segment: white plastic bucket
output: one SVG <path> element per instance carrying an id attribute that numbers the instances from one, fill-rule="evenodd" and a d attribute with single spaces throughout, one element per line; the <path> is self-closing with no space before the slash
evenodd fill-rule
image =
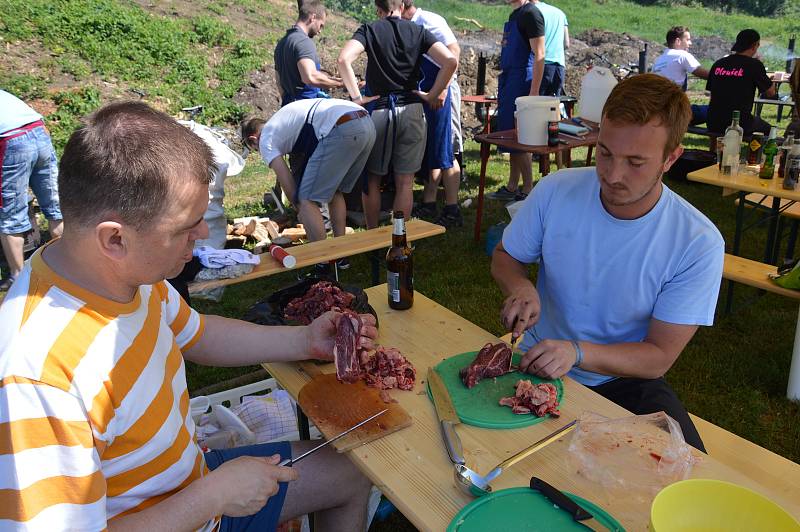
<path id="1" fill-rule="evenodd" d="M 534 145 L 547 145 L 547 129 L 548 121 L 559 121 L 559 102 L 557 98 L 541 96 L 522 96 L 515 99 L 516 110 L 515 115 L 517 127 L 517 135 L 519 144 Z"/>
<path id="2" fill-rule="evenodd" d="M 608 68 L 600 67 L 592 67 L 583 78 L 578 106 L 578 116 L 585 119 L 595 122 L 601 121 L 603 107 L 610 93 L 617 83 L 617 81 L 612 73 Z"/>

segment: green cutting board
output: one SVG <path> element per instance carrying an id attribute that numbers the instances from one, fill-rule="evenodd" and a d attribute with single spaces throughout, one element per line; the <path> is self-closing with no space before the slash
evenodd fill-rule
<path id="1" fill-rule="evenodd" d="M 509 407 L 499 405 L 499 400 L 504 397 L 513 396 L 515 391 L 514 385 L 521 379 L 528 380 L 535 384 L 546 382 L 552 383 L 557 388 L 557 398 L 560 405 L 563 401 L 563 384 L 561 379 L 549 380 L 525 373 L 514 372 L 492 379 L 483 379 L 470 389 L 465 386 L 459 376 L 460 369 L 469 365 L 474 359 L 478 352 L 474 351 L 451 356 L 434 367 L 441 377 L 449 393 L 457 414 L 463 423 L 484 428 L 499 429 L 514 429 L 529 426 L 543 421 L 551 416 L 538 417 L 532 414 L 514 414 Z M 521 354 L 513 354 L 512 361 L 514 365 L 519 365 Z M 432 401 L 429 386 L 426 382 L 429 397 Z"/>
<path id="2" fill-rule="evenodd" d="M 580 531 L 585 532 L 589 529 L 578 523 L 565 511 L 560 509 L 539 492 L 526 487 L 518 487 L 501 490 L 476 499 L 462 509 L 453 519 L 447 528 L 447 532 L 483 532 L 494 531 L 533 532 L 537 531 L 552 532 Z M 620 523 L 598 506 L 578 496 L 565 492 L 563 493 L 592 514 L 595 519 L 612 531 L 626 532 Z"/>

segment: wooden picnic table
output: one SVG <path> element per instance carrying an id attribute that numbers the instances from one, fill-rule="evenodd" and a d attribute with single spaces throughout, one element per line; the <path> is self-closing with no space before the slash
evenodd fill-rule
<path id="1" fill-rule="evenodd" d="M 474 231 L 474 238 L 476 242 L 480 241 L 486 175 L 486 171 L 492 145 L 508 149 L 528 152 L 539 156 L 539 169 L 541 176 L 548 175 L 550 168 L 550 154 L 564 154 L 563 162 L 566 167 L 571 167 L 571 150 L 580 147 L 588 147 L 586 166 L 591 165 L 592 149 L 596 145 L 599 132 L 599 127 L 594 123 L 583 121 L 593 127 L 587 135 L 580 138 L 560 133 L 558 138 L 563 142 L 555 146 L 519 144 L 516 130 L 507 130 L 484 134 L 476 135 L 475 140 L 481 144 L 480 150 L 481 166 L 479 182 L 478 201 Z"/>
<path id="2" fill-rule="evenodd" d="M 405 312 L 388 309 L 385 284 L 366 289 L 371 304 L 376 310 L 380 324 L 379 341 L 382 345 L 396 347 L 412 362 L 417 371 L 417 383 L 412 391 L 393 390 L 391 394 L 414 420 L 411 426 L 349 451 L 348 456 L 419 530 L 440 532 L 445 529 L 457 512 L 472 500 L 454 485 L 453 469 L 444 447 L 433 405 L 426 395 L 424 381 L 429 367 L 452 355 L 480 349 L 486 342 L 498 341 L 493 335 L 417 292 L 413 307 Z M 467 466 L 483 474 L 513 453 L 527 446 L 589 410 L 613 418 L 625 416 L 630 413 L 569 378 L 565 378 L 561 419 L 551 419 L 522 429 L 494 430 L 460 424 L 456 429 L 462 439 Z M 581 496 L 601 506 L 631 531 L 645 530 L 648 526 L 651 496 L 644 503 L 636 500 L 638 493 L 621 497 L 576 474 L 567 459 L 570 436 L 567 435 L 509 469 L 492 483 L 494 490 L 527 485 L 534 474 L 559 488 Z M 692 469 L 691 477 L 721 479 L 748 487 L 772 499 L 796 517 L 800 516 L 800 501 L 794 500 L 773 487 L 761 485 L 729 466 L 701 453 L 695 452 L 703 460 Z M 310 379 L 295 363 L 273 363 L 263 365 L 294 398 L 300 390 Z M 335 371 L 332 363 L 321 367 L 326 374 Z"/>
<path id="3" fill-rule="evenodd" d="M 773 199 L 767 207 L 769 215 L 769 225 L 764 255 L 764 264 L 775 264 L 778 258 L 779 242 L 777 236 L 777 226 L 781 211 L 800 199 L 800 190 L 787 190 L 782 187 L 782 180 L 775 175 L 771 180 L 760 179 L 757 174 L 740 172 L 734 176 L 723 175 L 716 164 L 687 174 L 687 180 L 723 187 L 723 195 L 738 193 L 738 200 L 734 241 L 731 252 L 735 256 L 739 256 L 744 223 L 744 214 L 747 203 L 747 194 L 756 192 Z M 800 311 L 799 311 L 787 388 L 787 397 L 792 400 L 800 400 Z M 729 310 L 732 297 L 733 284 L 728 287 L 727 305 Z M 782 202 L 789 199 L 790 203 Z"/>
<path id="4" fill-rule="evenodd" d="M 322 263 L 391 246 L 392 226 L 384 226 L 371 230 L 361 231 L 338 237 L 287 248 L 288 253 L 296 257 L 297 261 L 296 268 Z M 270 255 L 266 253 L 260 255 L 261 261 L 251 272 L 235 278 L 189 283 L 189 292 L 193 293 L 211 288 L 230 285 L 289 271 Z M 407 241 L 413 241 L 445 233 L 445 227 L 417 219 L 411 219 L 406 223 Z M 378 283 L 376 265 L 373 263 L 373 282 Z"/>

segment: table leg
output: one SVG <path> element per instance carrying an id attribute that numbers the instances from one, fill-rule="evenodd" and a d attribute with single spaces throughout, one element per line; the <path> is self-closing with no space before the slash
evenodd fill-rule
<path id="1" fill-rule="evenodd" d="M 791 400 L 796 401 L 800 401 L 800 311 L 799 309 L 798 318 L 798 322 L 796 327 L 792 359 L 790 368 L 787 392 L 787 397 Z"/>
<path id="2" fill-rule="evenodd" d="M 563 155 L 563 159 L 564 167 L 569 168 L 571 168 L 572 161 L 571 154 L 571 149 L 568 149 L 563 152 L 559 152 L 564 154 Z"/>
<path id="3" fill-rule="evenodd" d="M 736 222 L 734 240 L 732 251 L 733 255 L 738 256 L 740 246 L 746 196 L 746 191 L 738 191 L 739 198 L 736 215 Z M 734 281 L 728 281 L 728 286 L 726 299 L 725 314 L 729 314 L 731 312 L 734 287 Z"/>
<path id="4" fill-rule="evenodd" d="M 794 256 L 794 250 L 798 234 L 798 227 L 799 221 L 795 219 L 790 223 L 792 223 L 787 243 L 786 253 L 784 255 L 786 259 L 792 259 Z"/>
<path id="5" fill-rule="evenodd" d="M 310 432 L 309 419 L 298 406 L 297 410 L 298 426 L 300 440 L 310 440 Z"/>
<path id="6" fill-rule="evenodd" d="M 542 177 L 546 176 L 549 172 L 550 166 L 550 158 L 549 154 L 543 154 L 539 156 L 539 168 L 540 176 Z"/>
<path id="7" fill-rule="evenodd" d="M 768 264 L 774 264 L 777 260 L 777 256 L 779 245 L 776 238 L 777 232 L 777 227 L 780 215 L 780 198 L 774 196 L 770 216 L 767 239 L 765 250 L 764 262 Z"/>
<path id="8" fill-rule="evenodd" d="M 591 166 L 592 158 L 593 146 L 588 146 L 587 149 L 587 154 L 586 165 L 584 166 Z"/>
<path id="9" fill-rule="evenodd" d="M 487 166 L 490 153 L 490 145 L 482 141 L 480 150 L 481 162 L 481 167 L 479 180 L 478 201 L 474 231 L 474 238 L 475 242 L 480 242 L 480 238 L 482 219 L 484 200 L 484 192 Z"/>
<path id="10" fill-rule="evenodd" d="M 372 251 L 370 254 L 371 269 L 373 286 L 380 284 L 379 276 L 380 278 L 380 257 L 377 251 Z"/>

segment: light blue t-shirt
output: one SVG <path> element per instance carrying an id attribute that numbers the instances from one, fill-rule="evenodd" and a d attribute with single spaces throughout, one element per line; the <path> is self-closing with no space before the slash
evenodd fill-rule
<path id="1" fill-rule="evenodd" d="M 545 24 L 545 62 L 552 63 L 557 63 L 566 67 L 564 43 L 564 28 L 568 26 L 568 22 L 565 13 L 557 7 L 542 2 L 538 2 L 534 5 L 539 9 L 543 16 Z"/>
<path id="2" fill-rule="evenodd" d="M 25 125 L 42 119 L 42 116 L 17 97 L 3 90 L 0 90 L 0 137 L 5 136 L 4 133 L 9 134 L 15 129 Z"/>
<path id="3" fill-rule="evenodd" d="M 534 189 L 504 232 L 503 247 L 515 259 L 526 264 L 539 263 L 537 286 L 541 302 L 541 315 L 538 323 L 526 332 L 520 346 L 524 352 L 538 342 L 534 338 L 573 340 L 604 344 L 642 341 L 646 336 L 651 318 L 674 324 L 712 325 L 724 261 L 724 240 L 713 223 L 694 207 L 663 184 L 661 198 L 649 213 L 635 220 L 616 219 L 601 204 L 599 181 L 594 167 L 563 170 L 547 176 Z M 586 385 L 595 386 L 614 378 L 576 368 L 569 371 L 569 376 Z"/>

